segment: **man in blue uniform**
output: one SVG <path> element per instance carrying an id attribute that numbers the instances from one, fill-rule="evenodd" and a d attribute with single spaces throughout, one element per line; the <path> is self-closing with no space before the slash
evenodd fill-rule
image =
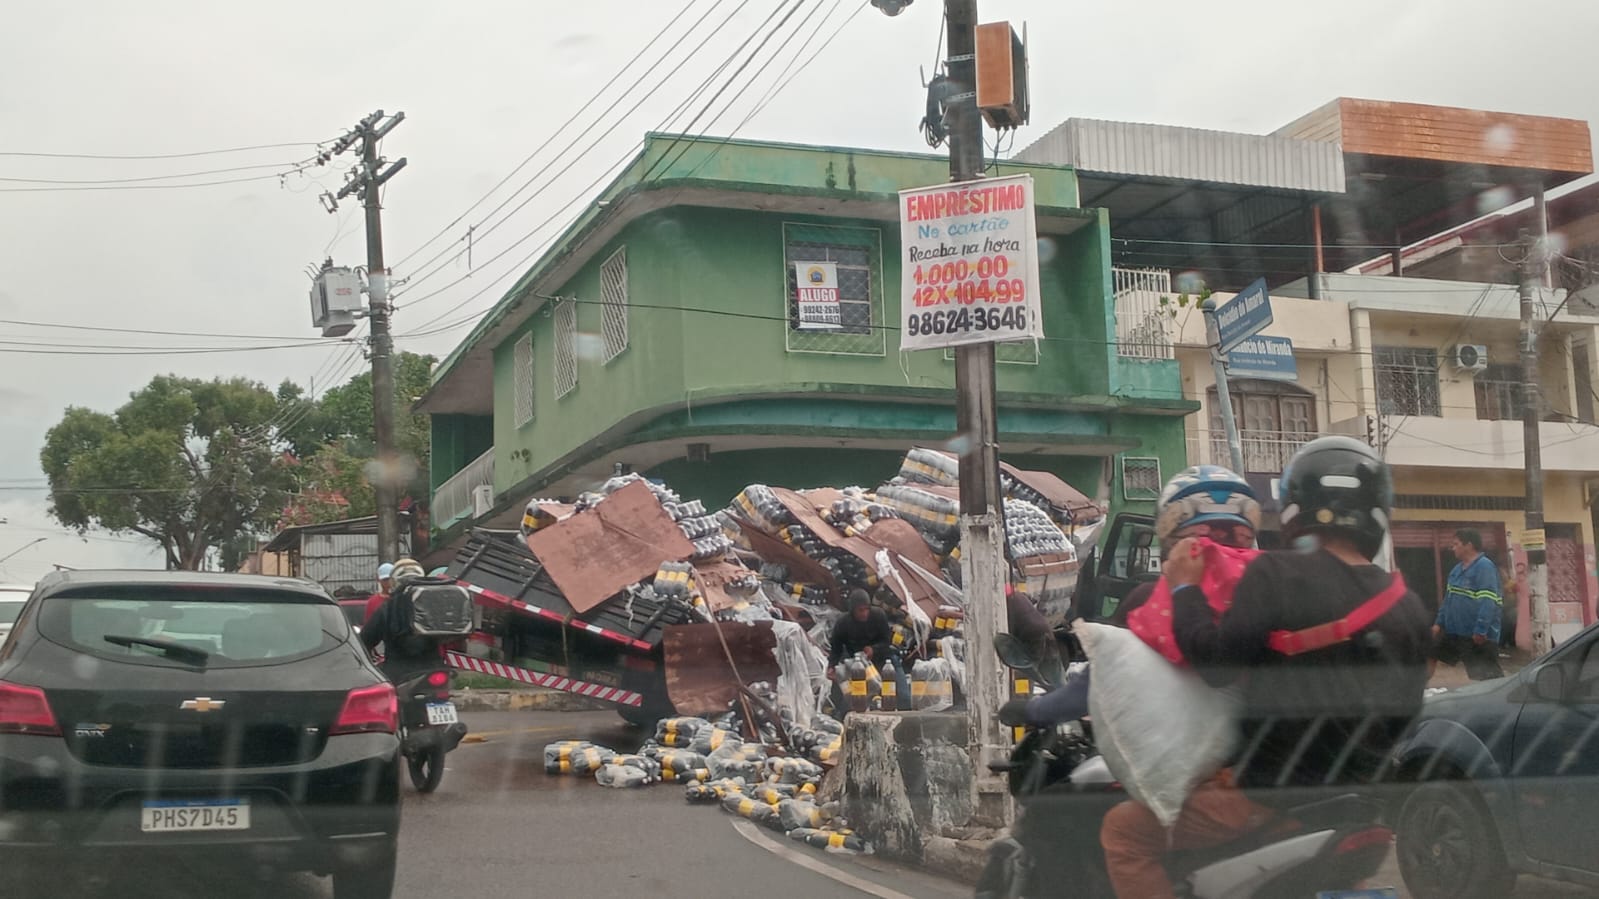
<path id="1" fill-rule="evenodd" d="M 1448 577 L 1446 593 L 1433 626 L 1434 663 L 1463 664 L 1469 677 L 1474 680 L 1485 680 L 1504 676 L 1497 657 L 1503 605 L 1500 575 L 1495 565 L 1482 551 L 1482 538 L 1478 531 L 1468 528 L 1457 530 L 1452 546 L 1457 562 Z"/>

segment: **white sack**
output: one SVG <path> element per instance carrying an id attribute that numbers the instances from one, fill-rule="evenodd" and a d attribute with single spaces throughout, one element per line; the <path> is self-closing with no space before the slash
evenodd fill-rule
<path id="1" fill-rule="evenodd" d="M 1092 672 L 1089 701 L 1096 743 L 1110 769 L 1134 799 L 1148 807 L 1167 828 L 1174 823 L 1193 788 L 1217 772 L 1229 761 L 1238 739 L 1237 704 L 1232 697 L 1207 685 L 1195 672 L 1172 665 L 1129 630 L 1103 624 L 1079 622 L 1072 626 L 1089 658 Z"/>

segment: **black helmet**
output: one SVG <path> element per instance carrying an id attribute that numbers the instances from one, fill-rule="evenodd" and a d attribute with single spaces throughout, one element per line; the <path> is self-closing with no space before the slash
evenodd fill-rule
<path id="1" fill-rule="evenodd" d="M 1308 533 L 1331 533 L 1351 538 L 1368 558 L 1375 558 L 1387 535 L 1394 494 L 1392 477 L 1388 466 L 1369 445 L 1348 436 L 1324 436 L 1307 443 L 1294 455 L 1282 473 L 1280 489 L 1284 535 L 1291 539 Z"/>

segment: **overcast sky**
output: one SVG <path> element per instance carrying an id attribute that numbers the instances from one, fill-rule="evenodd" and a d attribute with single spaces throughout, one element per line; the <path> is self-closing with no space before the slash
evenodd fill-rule
<path id="1" fill-rule="evenodd" d="M 427 274 L 426 262 L 532 177 L 545 192 L 474 245 L 475 277 L 397 314 L 401 335 L 483 291 L 445 322 L 491 306 L 524 254 L 555 233 L 569 204 L 684 100 L 778 5 L 778 0 L 752 0 L 702 48 L 701 37 L 738 7 L 738 0 L 588 0 L 584 2 L 279 2 L 271 4 L 93 0 L 83 3 L 14 5 L 0 38 L 0 153 L 173 154 L 240 146 L 329 140 L 376 107 L 408 114 L 383 147 L 386 157 L 410 159 L 384 198 L 388 257 L 397 278 Z M 1073 115 L 1265 133 L 1339 95 L 1599 119 L 1591 63 L 1599 6 L 1586 0 L 1524 0 L 1511 6 L 1477 0 L 1357 0 L 1311 6 L 1267 0 L 1071 2 L 980 0 L 981 19 L 1027 20 L 1032 50 L 1033 124 L 1018 135 L 1018 149 Z M 341 183 L 340 174 L 322 168 L 304 176 L 187 189 L 22 192 L 39 184 L 0 181 L 0 319 L 100 326 L 310 338 L 304 268 L 330 251 L 342 265 L 365 262 L 358 208 L 328 216 L 316 195 Z M 155 373 L 326 382 L 359 364 L 343 347 L 323 345 L 165 357 L 22 353 L 0 346 L 0 558 L 40 535 L 49 538 L 0 565 L 0 580 L 37 578 L 56 563 L 78 566 L 159 563 L 139 540 L 66 535 L 49 517 L 37 457 L 44 433 L 68 404 L 111 410 Z M 894 20 L 868 9 L 737 134 L 743 137 L 926 151 L 916 127 L 924 100 L 916 69 L 934 62 L 941 3 L 920 0 Z M 191 178 L 200 182 L 274 173 L 315 150 L 297 147 L 186 159 L 93 161 L 0 155 L 0 179 L 137 179 L 252 165 L 285 165 Z M 775 66 L 747 68 L 757 85 L 709 130 L 716 135 L 735 129 L 828 11 L 814 50 L 861 0 L 800 0 L 801 8 L 767 50 L 782 50 Z M 0 325 L 0 340 L 77 345 L 235 347 L 281 341 L 163 337 Z M 659 44 L 548 150 L 434 244 L 407 260 L 563 125 L 686 4 L 689 11 Z M 446 258 L 412 300 L 466 274 L 465 261 Z M 644 70 L 707 9 L 707 22 L 651 75 Z M 459 329 L 400 345 L 443 355 L 465 330 Z M 588 145 L 669 72 L 664 87 L 592 148 Z M 492 266 L 483 262 L 548 221 L 544 230 Z M 736 87 L 693 130 L 703 130 Z M 550 183 L 555 170 L 576 158 L 572 170 Z"/>

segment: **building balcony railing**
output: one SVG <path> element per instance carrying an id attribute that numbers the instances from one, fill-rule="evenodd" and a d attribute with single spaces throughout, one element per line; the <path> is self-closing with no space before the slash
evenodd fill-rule
<path id="1" fill-rule="evenodd" d="M 1152 359 L 1174 359 L 1174 340 L 1176 329 L 1171 313 L 1170 301 L 1172 297 L 1171 274 L 1169 270 L 1113 267 L 1114 312 L 1116 324 L 1117 354 L 1124 357 Z"/>
<path id="2" fill-rule="evenodd" d="M 435 527 L 443 528 L 474 516 L 473 499 L 474 488 L 494 485 L 495 451 L 491 448 L 440 485 L 434 492 L 431 513 L 431 517 Z"/>
<path id="3" fill-rule="evenodd" d="M 1246 473 L 1280 473 L 1296 451 L 1318 435 L 1314 433 L 1243 429 L 1239 435 Z M 1219 429 L 1195 431 L 1188 435 L 1188 457 L 1190 464 L 1212 464 L 1232 468 L 1232 463 L 1225 433 Z"/>

